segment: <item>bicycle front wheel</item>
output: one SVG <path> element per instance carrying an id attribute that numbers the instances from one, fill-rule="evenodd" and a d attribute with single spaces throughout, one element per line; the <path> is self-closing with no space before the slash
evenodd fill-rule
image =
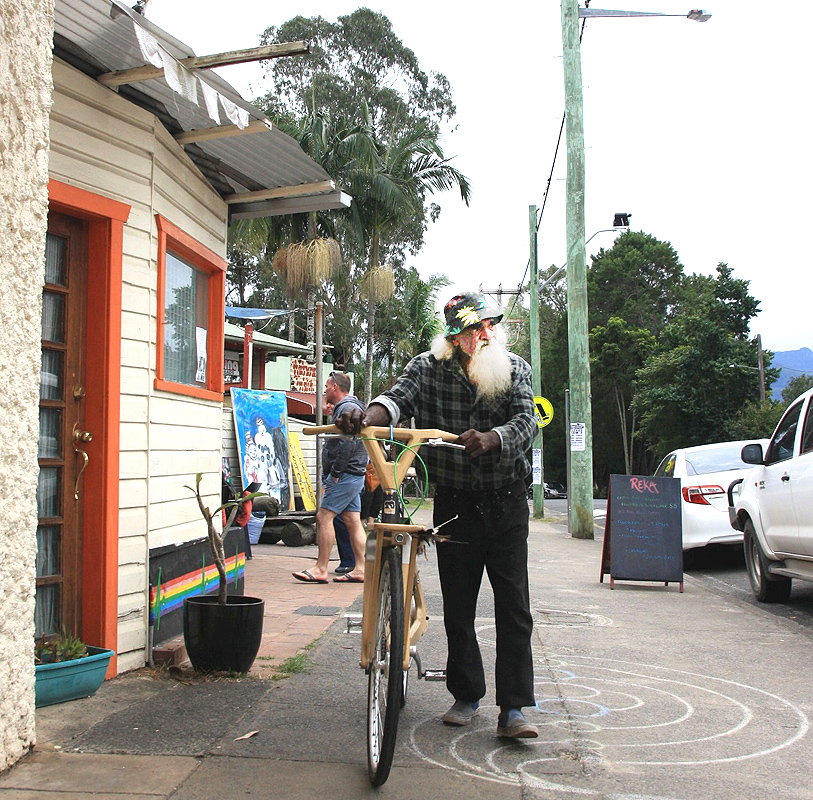
<path id="1" fill-rule="evenodd" d="M 387 780 L 393 759 L 401 701 L 403 680 L 404 628 L 404 612 L 403 579 L 400 554 L 397 548 L 389 547 L 383 550 L 377 602 L 377 615 L 374 639 L 374 651 L 369 671 L 367 729 L 368 755 L 368 772 L 372 786 L 380 786 Z"/>

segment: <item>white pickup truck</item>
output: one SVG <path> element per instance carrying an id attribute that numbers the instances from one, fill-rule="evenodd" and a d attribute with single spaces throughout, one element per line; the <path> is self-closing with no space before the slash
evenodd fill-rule
<path id="1" fill-rule="evenodd" d="M 756 598 L 763 602 L 783 602 L 789 598 L 793 577 L 813 582 L 813 388 L 791 403 L 776 428 L 765 453 L 759 444 L 746 445 L 742 452 L 742 460 L 755 466 L 745 477 L 732 483 L 728 490 L 729 516 L 733 528 L 743 532 L 745 558 L 750 582 Z"/>

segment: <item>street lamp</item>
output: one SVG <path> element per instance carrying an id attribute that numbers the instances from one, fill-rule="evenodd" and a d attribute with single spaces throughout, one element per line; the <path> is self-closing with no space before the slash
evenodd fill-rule
<path id="1" fill-rule="evenodd" d="M 585 246 L 597 235 L 604 232 L 616 232 L 629 230 L 629 218 L 633 215 L 629 213 L 615 213 L 614 218 L 613 227 L 608 229 L 602 229 L 596 232 L 585 242 Z M 559 277 L 561 273 L 567 269 L 567 263 L 565 263 L 546 279 L 544 283 L 538 286 L 537 293 L 541 296 L 541 290 L 547 286 Z"/>
<path id="2" fill-rule="evenodd" d="M 569 510 L 569 532 L 575 538 L 593 539 L 593 479 L 590 380 L 584 213 L 584 147 L 583 102 L 578 18 L 594 17 L 673 16 L 651 12 L 629 12 L 579 8 L 577 0 L 562 0 L 561 8 L 567 145 L 566 217 L 568 282 L 567 291 L 569 372 L 571 421 L 570 425 Z M 697 21 L 707 21 L 710 15 L 696 8 L 685 16 Z"/>

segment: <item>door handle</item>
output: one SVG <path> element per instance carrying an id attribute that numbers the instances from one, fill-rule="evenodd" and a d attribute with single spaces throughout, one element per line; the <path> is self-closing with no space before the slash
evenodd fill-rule
<path id="1" fill-rule="evenodd" d="M 790 476 L 786 473 L 781 476 L 781 481 L 784 482 L 789 482 L 790 478 Z"/>
<path id="2" fill-rule="evenodd" d="M 83 463 L 78 473 L 76 478 L 74 496 L 75 500 L 79 500 L 79 490 L 80 480 L 89 463 L 89 456 L 82 447 L 85 443 L 92 441 L 92 434 L 88 431 L 80 430 L 78 423 L 74 423 L 72 435 L 72 441 L 75 452 L 82 455 L 83 459 Z"/>

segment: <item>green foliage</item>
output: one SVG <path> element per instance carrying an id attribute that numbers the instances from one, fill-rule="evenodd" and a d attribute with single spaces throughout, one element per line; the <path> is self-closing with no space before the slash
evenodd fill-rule
<path id="1" fill-rule="evenodd" d="M 747 439 L 770 438 L 785 409 L 786 405 L 780 402 L 772 401 L 767 401 L 764 405 L 757 401 L 747 401 L 737 416 L 728 426 L 728 434 L 732 441 Z"/>
<path id="2" fill-rule="evenodd" d="M 50 637 L 43 635 L 35 644 L 35 663 L 40 664 L 62 662 L 86 657 L 88 654 L 86 645 L 77 637 L 67 632 L 64 626 L 60 635 Z"/>
<path id="3" fill-rule="evenodd" d="M 759 394 L 757 371 L 732 368 L 732 364 L 749 364 L 757 359 L 756 347 L 747 337 L 750 320 L 757 313 L 759 303 L 747 293 L 748 282 L 734 280 L 727 265 L 719 264 L 716 278 L 694 276 L 684 282 L 680 304 L 660 335 L 657 349 L 637 374 L 633 407 L 640 415 L 641 432 L 650 448 L 660 455 L 676 447 L 699 445 L 733 438 L 734 422 L 747 402 Z M 766 384 L 774 374 L 766 370 Z"/>
<path id="4" fill-rule="evenodd" d="M 813 375 L 804 373 L 791 379 L 783 389 L 781 395 L 784 406 L 788 405 L 800 395 L 809 389 L 813 387 Z"/>
<path id="5" fill-rule="evenodd" d="M 653 334 L 660 330 L 677 302 L 683 274 L 683 269 L 676 252 L 668 242 L 661 242 L 651 235 L 640 232 L 629 231 L 619 236 L 610 250 L 601 249 L 593 259 L 588 275 L 589 311 L 590 327 L 605 325 L 611 316 L 621 318 L 632 328 L 646 329 Z"/>
<path id="6" fill-rule="evenodd" d="M 340 16 L 334 24 L 320 16 L 309 18 L 298 16 L 279 26 L 270 26 L 261 36 L 261 44 L 306 40 L 311 44 L 311 55 L 303 58 L 280 58 L 265 63 L 274 90 L 260 100 L 276 117 L 300 118 L 316 109 L 333 114 L 360 114 L 363 101 L 370 106 L 376 128 L 388 129 L 396 118 L 410 126 L 424 120 L 437 132 L 441 123 L 452 118 L 456 110 L 452 102 L 449 82 L 442 74 L 422 71 L 414 53 L 395 35 L 388 17 L 367 8 L 361 8 L 348 15 Z"/>
<path id="7" fill-rule="evenodd" d="M 309 671 L 309 661 L 307 652 L 301 652 L 296 655 L 287 659 L 280 664 L 274 667 L 274 674 L 271 676 L 273 681 L 283 680 L 297 674 Z"/>
<path id="8" fill-rule="evenodd" d="M 759 397 L 758 348 L 748 337 L 750 324 L 760 305 L 750 294 L 748 281 L 737 279 L 727 264 L 719 264 L 714 276 L 686 275 L 672 245 L 642 232 L 628 232 L 618 237 L 613 247 L 596 254 L 588 273 L 594 472 L 597 486 L 604 487 L 611 473 L 651 474 L 657 459 L 673 447 L 771 435 L 777 412 L 770 404 L 764 409 L 755 404 Z M 568 385 L 567 315 L 560 281 L 555 280 L 543 290 L 540 325 L 543 343 L 541 359 L 543 394 L 563 411 L 562 397 Z M 564 414 L 558 414 L 544 431 L 545 475 L 552 479 L 565 479 L 566 439 Z M 766 388 L 777 378 L 779 372 L 770 366 L 772 354 L 764 353 Z M 539 278 L 541 284 L 556 271 L 552 267 Z"/>
<path id="9" fill-rule="evenodd" d="M 440 209 L 428 199 L 435 192 L 457 187 L 466 203 L 471 193 L 466 177 L 450 164 L 440 145 L 439 130 L 455 113 L 449 83 L 443 75 L 423 72 L 414 53 L 399 40 L 385 15 L 362 8 L 332 23 L 321 17 L 296 17 L 281 25 L 269 27 L 262 36 L 262 43 L 307 40 L 313 52 L 307 57 L 272 60 L 265 65 L 274 90 L 256 101 L 354 199 L 350 210 L 247 222 L 232 226 L 234 242 L 247 252 L 229 268 L 229 290 L 251 306 L 273 297 L 287 296 L 291 304 L 295 299 L 269 266 L 277 248 L 306 236 L 329 235 L 338 241 L 343 255 L 343 269 L 315 288 L 315 298 L 324 302 L 325 340 L 332 345 L 335 366 L 351 369 L 362 346 L 369 356 L 365 387 L 369 394 L 373 354 L 381 342 L 374 332 L 382 303 L 362 295 L 365 277 L 384 264 L 395 273 L 397 294 L 400 274 L 409 255 L 420 251 L 428 224 L 437 219 Z M 282 323 L 274 323 L 267 332 L 282 334 Z M 390 309 L 404 298 L 396 294 Z"/>
<path id="10" fill-rule="evenodd" d="M 443 329 L 435 308 L 438 292 L 450 284 L 449 278 L 443 274 L 436 274 L 423 281 L 414 267 L 407 270 L 402 269 L 396 270 L 396 291 L 390 299 L 379 305 L 377 313 L 380 320 L 376 327 L 375 361 L 377 368 L 373 382 L 373 395 L 392 385 L 393 381 L 412 357 L 430 348 L 433 337 Z"/>

